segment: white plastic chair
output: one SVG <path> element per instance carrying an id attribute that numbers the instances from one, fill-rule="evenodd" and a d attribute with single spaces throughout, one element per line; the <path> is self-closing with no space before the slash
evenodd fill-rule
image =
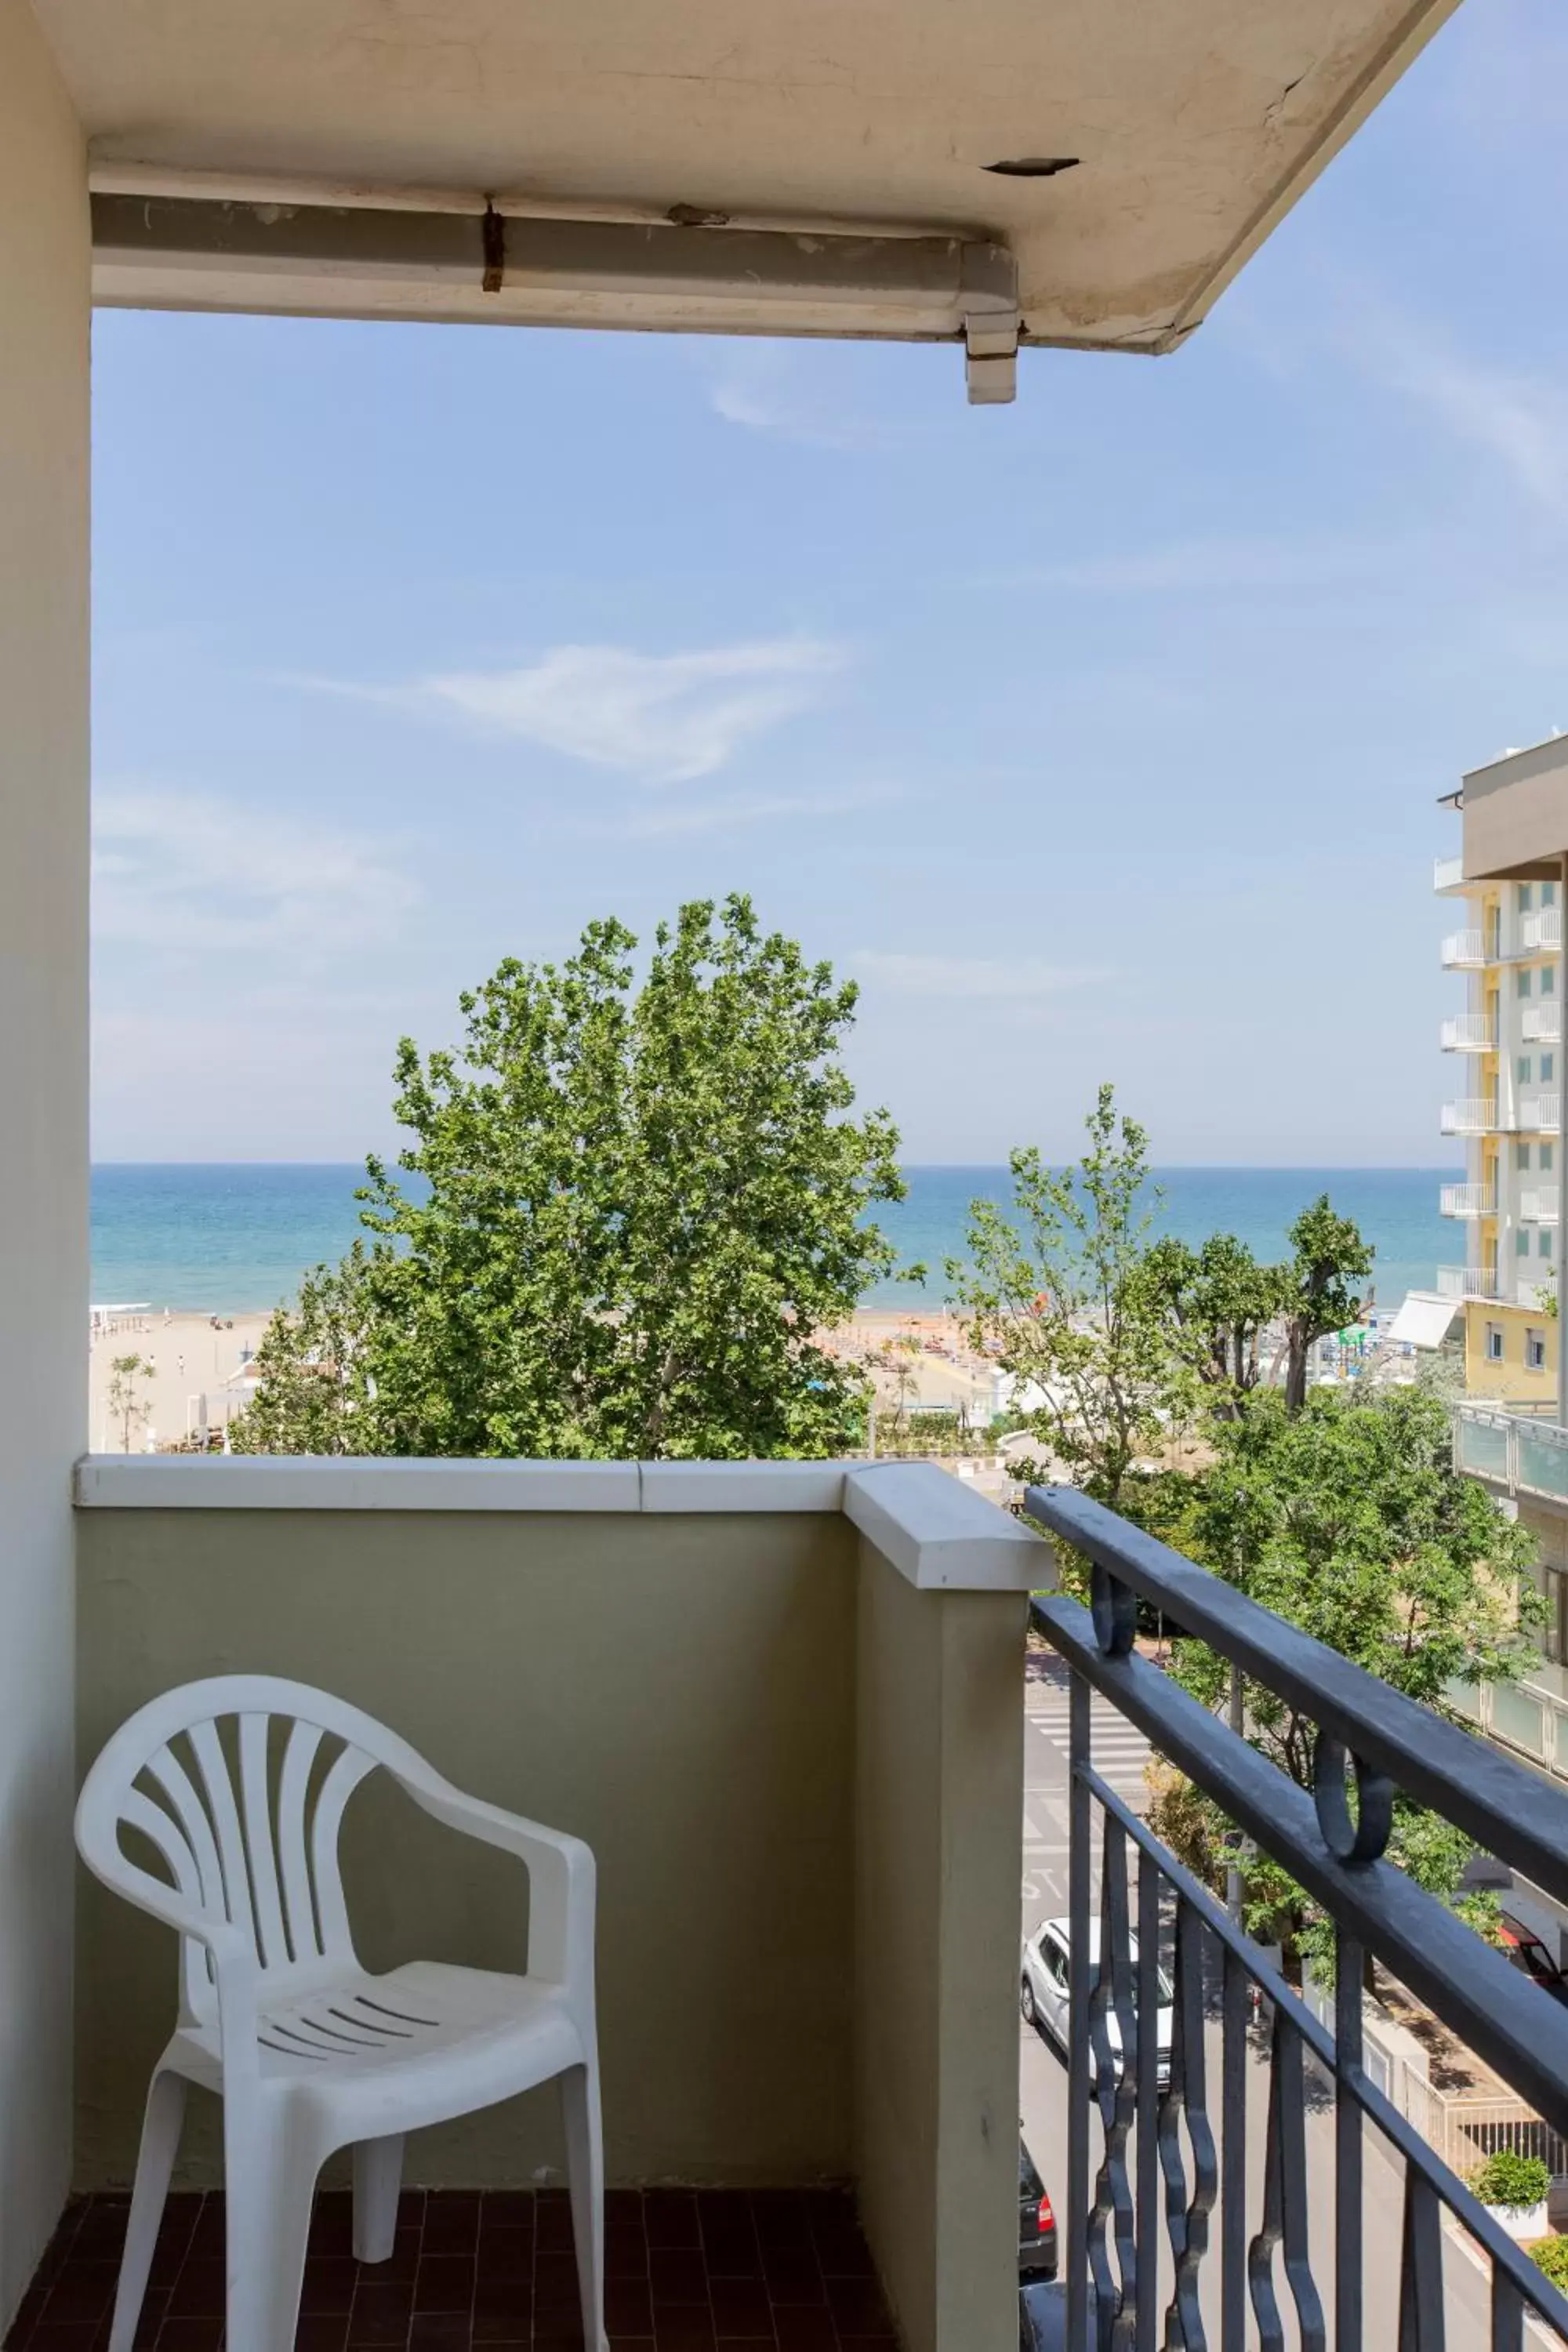
<path id="1" fill-rule="evenodd" d="M 77 1811 L 77 1842 L 87 1865 L 108 1885 L 181 1935 L 179 2023 L 152 2077 L 108 2352 L 131 2352 L 191 2082 L 223 2096 L 227 2227 L 226 2352 L 291 2352 L 316 2177 L 329 2153 L 353 2146 L 354 2253 L 364 2263 L 393 2253 L 404 2135 L 561 2078 L 585 2344 L 604 2352 L 602 2152 L 594 1990 L 595 1862 L 587 1845 L 458 1792 L 407 1745 L 361 1711 L 306 1686 L 266 1676 L 228 1676 L 184 1685 L 140 1710 L 110 1739 L 87 1776 Z M 417 1961 L 373 1977 L 355 1959 L 338 1862 L 339 1830 L 349 1796 L 378 1765 L 437 1821 L 516 1856 L 530 1873 L 527 1973 L 511 1975 Z M 168 1885 L 121 1851 L 126 1830 L 155 1847 L 174 1882 Z"/>

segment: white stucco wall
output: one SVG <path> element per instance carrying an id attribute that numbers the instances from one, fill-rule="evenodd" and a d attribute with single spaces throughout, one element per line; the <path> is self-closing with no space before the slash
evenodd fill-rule
<path id="1" fill-rule="evenodd" d="M 84 159 L 78 126 L 26 0 L 0 0 L 0 2323 L 10 2319 L 69 2181 L 73 1591 L 70 1467 L 85 1427 L 87 1261 L 88 523 L 89 247 Z"/>

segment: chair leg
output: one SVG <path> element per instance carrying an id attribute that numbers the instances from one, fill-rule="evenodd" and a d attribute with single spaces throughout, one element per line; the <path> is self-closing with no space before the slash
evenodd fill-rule
<path id="1" fill-rule="evenodd" d="M 404 2137 L 399 2135 L 357 2143 L 353 2153 L 353 2254 L 360 2263 L 375 2263 L 388 2260 L 394 2252 L 404 2154 Z"/>
<path id="2" fill-rule="evenodd" d="M 597 2067 L 590 2063 L 570 2068 L 560 2078 L 567 2155 L 570 2198 L 579 2278 L 584 2342 L 590 2352 L 609 2352 L 605 2326 L 604 2266 L 604 2192 L 601 2115 Z"/>
<path id="3" fill-rule="evenodd" d="M 160 2067 L 153 2074 L 149 2090 L 110 2337 L 110 2352 L 130 2352 L 139 2320 L 185 2111 L 186 2083 L 179 2074 Z"/>
<path id="4" fill-rule="evenodd" d="M 226 2352 L 293 2352 L 320 2153 L 308 2151 L 270 2117 L 246 2116 L 242 2126 L 230 2098 L 226 2105 Z"/>

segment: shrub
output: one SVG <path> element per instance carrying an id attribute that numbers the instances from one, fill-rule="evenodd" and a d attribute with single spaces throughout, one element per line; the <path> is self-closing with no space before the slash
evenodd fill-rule
<path id="1" fill-rule="evenodd" d="M 1531 2258 L 1552 2284 L 1568 2293 L 1568 2238 L 1553 2235 L 1532 2242 L 1528 2249 Z"/>
<path id="2" fill-rule="evenodd" d="M 1509 2207 L 1530 2207 L 1546 2199 L 1551 2181 L 1550 2168 L 1541 2158 L 1522 2156 L 1507 2148 L 1496 2150 L 1469 2178 L 1469 2187 L 1484 2204 Z"/>

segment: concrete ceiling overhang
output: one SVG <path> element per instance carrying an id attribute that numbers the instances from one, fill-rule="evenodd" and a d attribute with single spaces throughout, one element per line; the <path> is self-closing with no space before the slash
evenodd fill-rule
<path id="1" fill-rule="evenodd" d="M 1024 342 L 1158 352 L 1174 348 L 1457 4 L 1457 0 L 33 0 L 88 131 L 95 190 L 205 202 L 468 215 L 479 263 L 427 279 L 370 272 L 345 289 L 321 266 L 223 268 L 205 235 L 184 274 L 168 236 L 152 268 L 106 236 L 98 287 L 102 300 L 457 318 L 578 316 L 584 324 L 709 326 L 825 334 L 963 333 L 963 250 L 1004 249 L 1016 266 L 1017 329 Z M 478 226 L 488 202 L 503 220 L 688 226 L 702 236 L 791 232 L 951 242 L 957 319 L 889 310 L 879 266 L 860 291 L 837 266 L 821 299 L 795 269 L 782 310 L 764 286 L 747 310 L 748 269 L 737 237 L 729 307 L 682 309 L 665 262 L 651 303 L 608 273 L 583 287 L 483 289 Z"/>

